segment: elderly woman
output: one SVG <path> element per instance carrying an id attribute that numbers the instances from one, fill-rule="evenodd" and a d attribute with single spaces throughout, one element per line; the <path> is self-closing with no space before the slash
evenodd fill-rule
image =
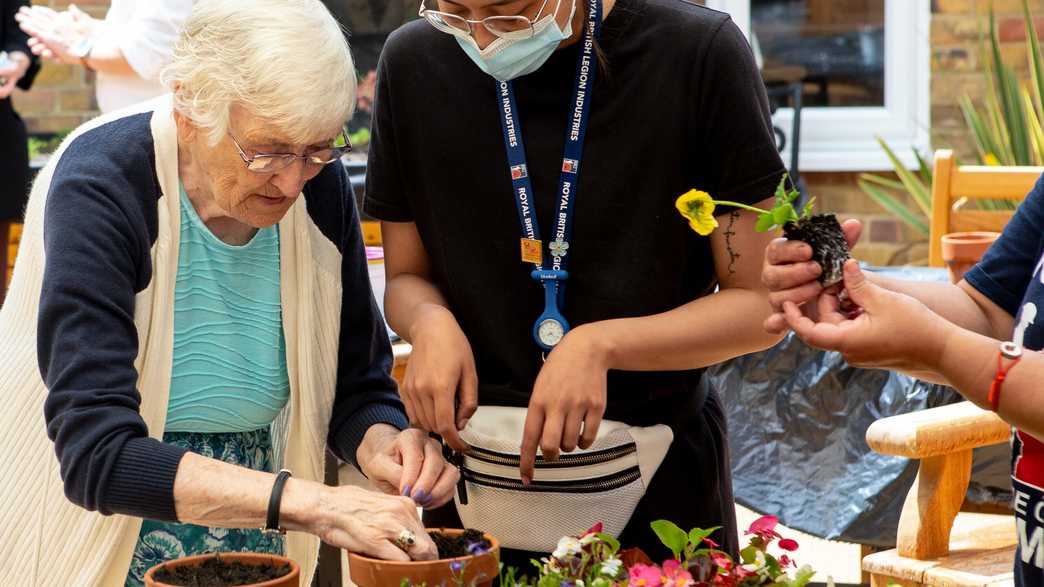
<path id="1" fill-rule="evenodd" d="M 138 585 L 146 568 L 166 558 L 217 550 L 285 551 L 301 565 L 308 585 L 319 541 L 389 559 L 430 558 L 435 552 L 404 489 L 422 506 L 437 507 L 449 501 L 458 476 L 432 441 L 416 430 L 400 432 L 408 424 L 390 376 L 391 349 L 368 282 L 365 257 L 349 182 L 337 159 L 348 147 L 341 128 L 354 102 L 354 66 L 340 29 L 319 0 L 207 0 L 197 5 L 164 76 L 174 94 L 110 115 L 77 129 L 38 178 L 31 195 L 22 254 L 0 322 L 5 358 L 0 370 L 5 409 L 0 412 L 0 459 L 6 466 L 0 502 L 0 570 L 24 585 Z M 326 446 L 392 495 L 321 484 Z"/>

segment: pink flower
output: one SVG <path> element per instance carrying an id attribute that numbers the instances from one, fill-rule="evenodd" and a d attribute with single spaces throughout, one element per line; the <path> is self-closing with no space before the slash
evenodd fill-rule
<path id="1" fill-rule="evenodd" d="M 745 534 L 748 535 L 753 534 L 759 537 L 767 543 L 782 537 L 774 530 L 778 524 L 778 519 L 776 516 L 766 515 L 754 521 Z"/>
<path id="2" fill-rule="evenodd" d="M 711 553 L 712 562 L 721 570 L 728 571 L 732 568 L 733 562 L 728 556 L 722 553 Z"/>
<path id="3" fill-rule="evenodd" d="M 714 541 L 708 537 L 707 537 L 703 539 L 704 543 L 711 548 L 715 549 L 719 548 L 719 544 Z"/>
<path id="4" fill-rule="evenodd" d="M 784 554 L 779 558 L 779 562 L 782 568 L 785 568 L 789 566 L 797 567 L 796 562 L 789 558 L 789 556 Z"/>
<path id="5" fill-rule="evenodd" d="M 794 540 L 790 539 L 781 539 L 778 544 L 781 549 L 788 551 L 796 551 L 799 547 L 798 543 Z"/>
<path id="6" fill-rule="evenodd" d="M 663 585 L 674 587 L 687 587 L 694 584 L 692 575 L 683 567 L 679 561 L 674 559 L 663 562 L 663 567 L 664 580 Z"/>
<path id="7" fill-rule="evenodd" d="M 602 533 L 604 527 L 602 522 L 598 522 L 584 533 L 581 537 L 583 537 L 594 534 Z"/>
<path id="8" fill-rule="evenodd" d="M 638 563 L 633 566 L 629 569 L 629 578 L 628 587 L 649 587 L 662 585 L 661 578 L 664 576 L 658 566 L 652 565 L 646 565 Z"/>

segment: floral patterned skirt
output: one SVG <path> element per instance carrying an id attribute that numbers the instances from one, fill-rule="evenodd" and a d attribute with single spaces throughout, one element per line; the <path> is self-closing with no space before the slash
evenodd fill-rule
<path id="1" fill-rule="evenodd" d="M 144 520 L 124 587 L 144 587 L 143 576 L 152 566 L 181 557 L 216 552 L 241 552 L 246 551 L 284 555 L 284 542 L 281 536 L 269 536 L 256 529 L 240 529 L 210 528 L 189 524 L 171 523 Z M 272 443 L 269 430 L 265 428 L 248 432 L 234 433 L 202 433 L 168 432 L 162 440 L 201 455 L 255 470 L 274 472 Z"/>

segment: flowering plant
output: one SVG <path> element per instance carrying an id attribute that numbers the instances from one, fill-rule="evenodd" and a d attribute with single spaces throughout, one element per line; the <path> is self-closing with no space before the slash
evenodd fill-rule
<path id="1" fill-rule="evenodd" d="M 714 214 L 716 205 L 724 205 L 758 213 L 758 218 L 755 230 L 765 232 L 811 216 L 814 198 L 810 199 L 799 215 L 793 204 L 801 194 L 795 188 L 786 189 L 787 178 L 784 174 L 775 192 L 775 205 L 770 211 L 745 204 L 724 200 L 715 200 L 707 192 L 693 189 L 678 197 L 675 204 L 681 215 L 688 219 L 691 228 L 702 236 L 707 236 L 719 226 Z"/>
<path id="2" fill-rule="evenodd" d="M 773 516 L 765 516 L 752 523 L 746 534 L 751 536 L 748 546 L 740 552 L 740 561 L 735 563 L 729 555 L 717 549 L 718 545 L 708 537 L 718 528 L 708 530 L 694 529 L 687 533 L 671 522 L 659 521 L 653 523 L 653 528 L 661 540 L 674 553 L 674 558 L 664 562 L 662 566 L 636 564 L 629 569 L 629 587 L 658 585 L 693 586 L 751 587 L 765 585 L 777 587 L 804 587 L 815 573 L 807 564 L 799 569 L 788 553 L 777 557 L 769 553 L 769 546 L 778 539 L 778 548 L 791 553 L 798 549 L 798 542 L 783 538 L 775 530 L 779 520 Z M 790 568 L 796 569 L 794 576 L 790 576 Z"/>
<path id="3" fill-rule="evenodd" d="M 625 564 L 627 552 L 621 552 L 619 540 L 603 532 L 601 522 L 579 536 L 562 537 L 554 552 L 538 561 L 532 561 L 539 573 L 536 578 L 523 577 L 515 568 L 503 568 L 497 584 L 501 587 L 805 587 L 816 573 L 807 565 L 799 568 L 790 555 L 799 548 L 796 541 L 782 537 L 776 530 L 778 519 L 773 516 L 764 516 L 753 522 L 744 535 L 750 536 L 749 543 L 740 553 L 740 561 L 735 561 L 709 537 L 719 528 L 683 530 L 672 522 L 661 520 L 652 523 L 652 529 L 674 556 L 659 565 L 648 563 Z M 453 568 L 454 585 L 463 586 L 461 567 Z M 786 554 L 777 556 L 770 553 L 768 548 L 774 544 Z"/>

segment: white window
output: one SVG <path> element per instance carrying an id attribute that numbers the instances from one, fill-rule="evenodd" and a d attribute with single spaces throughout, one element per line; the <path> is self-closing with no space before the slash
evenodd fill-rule
<path id="1" fill-rule="evenodd" d="M 930 140 L 930 47 L 929 43 L 930 5 L 929 0 L 706 0 L 709 7 L 729 12 L 751 41 L 768 80 L 803 80 L 803 107 L 801 117 L 800 171 L 847 171 L 891 169 L 891 165 L 874 138 L 882 137 L 910 165 L 914 164 L 911 147 L 927 154 Z M 793 109 L 781 108 L 774 116 L 775 125 L 787 135 L 787 147 L 782 156 L 789 164 Z"/>

